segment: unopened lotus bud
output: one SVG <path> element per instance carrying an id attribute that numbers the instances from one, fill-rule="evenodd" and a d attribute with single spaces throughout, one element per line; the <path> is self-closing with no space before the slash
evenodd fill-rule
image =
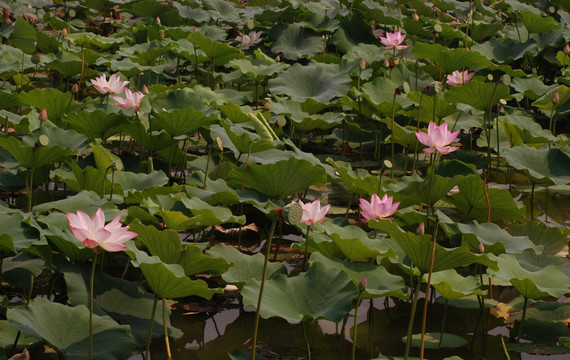
<path id="1" fill-rule="evenodd" d="M 65 36 L 63 37 L 67 36 L 68 33 L 67 28 L 63 28 L 61 31 L 62 36 Z"/>
<path id="2" fill-rule="evenodd" d="M 160 25 L 161 25 L 161 21 L 159 16 L 157 16 L 156 19 L 157 24 Z"/>
<path id="3" fill-rule="evenodd" d="M 144 95 L 148 95 L 149 94 L 149 90 L 147 86 L 145 85 L 143 85 L 142 92 Z"/>
<path id="4" fill-rule="evenodd" d="M 559 101 L 559 94 L 557 91 L 553 96 L 552 102 L 554 103 L 552 104 L 557 104 Z"/>
<path id="5" fill-rule="evenodd" d="M 419 225 L 418 226 L 416 230 L 416 234 L 419 235 L 424 235 L 425 233 L 425 225 L 426 224 L 422 223 Z"/>
<path id="6" fill-rule="evenodd" d="M 47 112 L 46 108 L 43 108 L 40 112 L 40 113 L 39 117 L 41 121 L 46 121 L 48 118 Z"/>
<path id="7" fill-rule="evenodd" d="M 389 68 L 390 66 L 390 61 L 387 59 L 385 59 L 384 62 L 384 67 Z"/>
<path id="8" fill-rule="evenodd" d="M 485 248 L 483 243 L 481 242 L 479 242 L 478 249 L 479 253 L 483 253 L 485 252 Z"/>
<path id="9" fill-rule="evenodd" d="M 393 62 L 393 65 L 391 64 L 393 66 L 395 66 L 399 64 L 400 60 L 400 58 L 395 58 Z"/>
<path id="10" fill-rule="evenodd" d="M 359 63 L 360 69 L 363 70 L 364 70 L 366 66 L 365 61 L 364 59 L 361 59 Z"/>
<path id="11" fill-rule="evenodd" d="M 71 90 L 72 90 L 73 93 L 77 93 L 79 90 L 79 86 L 77 83 L 73 85 Z"/>
<path id="12" fill-rule="evenodd" d="M 280 62 L 280 55 L 277 55 L 275 59 L 277 62 Z"/>
<path id="13" fill-rule="evenodd" d="M 570 52 L 570 44 L 567 44 L 565 48 L 564 49 L 564 53 L 569 54 Z"/>
<path id="14" fill-rule="evenodd" d="M 413 16 L 413 18 L 416 22 L 419 21 L 419 15 L 416 13 L 414 13 Z"/>
<path id="15" fill-rule="evenodd" d="M 362 292 L 366 290 L 367 286 L 367 279 L 365 276 L 359 283 L 358 287 L 360 292 Z"/>

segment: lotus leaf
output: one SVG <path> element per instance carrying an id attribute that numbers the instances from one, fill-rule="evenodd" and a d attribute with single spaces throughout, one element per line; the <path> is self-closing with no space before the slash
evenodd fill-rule
<path id="1" fill-rule="evenodd" d="M 537 149 L 523 144 L 514 148 L 506 149 L 504 155 L 510 165 L 519 170 L 521 170 L 535 183 L 545 183 L 552 182 L 558 185 L 564 185 L 570 183 L 570 156 L 558 148 L 545 148 Z"/>
<path id="2" fill-rule="evenodd" d="M 485 252 L 489 252 L 498 255 L 502 253 L 515 254 L 519 254 L 531 250 L 536 254 L 542 253 L 542 247 L 535 245 L 525 236 L 511 236 L 506 230 L 502 229 L 497 225 L 493 223 L 487 223 L 479 224 L 475 221 L 470 224 L 457 223 L 458 228 L 463 237 L 473 249 L 477 248 L 479 243 L 483 243 L 485 247 Z"/>

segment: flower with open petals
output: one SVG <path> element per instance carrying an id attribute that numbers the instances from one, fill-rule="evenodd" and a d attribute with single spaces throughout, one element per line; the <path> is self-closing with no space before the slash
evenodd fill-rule
<path id="1" fill-rule="evenodd" d="M 364 199 L 360 198 L 360 202 L 361 214 L 366 220 L 371 219 L 384 219 L 388 218 L 395 213 L 400 203 L 400 202 L 393 203 L 393 196 L 388 196 L 386 193 L 381 200 L 377 194 L 372 194 L 370 202 Z"/>
<path id="2" fill-rule="evenodd" d="M 470 73 L 466 70 L 462 72 L 456 70 L 452 74 L 448 74 L 446 83 L 451 86 L 458 85 L 462 85 L 470 81 L 470 79 L 474 76 L 474 72 Z"/>
<path id="3" fill-rule="evenodd" d="M 117 106 L 124 109 L 129 109 L 131 108 L 137 111 L 140 109 L 140 104 L 144 96 L 143 92 L 138 91 L 133 93 L 129 89 L 125 89 L 124 93 L 126 97 L 113 96 L 113 98 L 116 102 Z"/>
<path id="4" fill-rule="evenodd" d="M 91 80 L 92 83 L 99 92 L 103 94 L 114 94 L 121 93 L 125 91 L 126 87 L 129 83 L 129 81 L 121 81 L 119 76 L 115 74 L 110 76 L 109 80 L 106 79 L 106 74 L 102 74 L 102 75 L 98 77 L 94 80 Z"/>
<path id="5" fill-rule="evenodd" d="M 449 131 L 447 127 L 447 123 L 444 123 L 438 127 L 432 120 L 428 126 L 428 131 L 425 133 L 420 131 L 416 132 L 416 137 L 420 142 L 429 147 L 422 150 L 424 153 L 429 154 L 435 153 L 437 151 L 443 154 L 448 154 L 460 148 L 459 147 L 451 146 L 447 146 L 456 140 L 459 133 L 459 131 L 453 132 Z"/>
<path id="6" fill-rule="evenodd" d="M 406 37 L 406 35 L 401 33 L 400 31 L 396 31 L 391 33 L 386 31 L 385 35 L 387 36 L 381 36 L 380 38 L 381 42 L 386 50 L 390 50 L 395 49 L 400 50 L 404 49 L 408 47 L 407 45 L 401 45 L 403 44 Z"/>
<path id="7" fill-rule="evenodd" d="M 128 230 L 129 226 L 123 226 L 120 220 L 120 215 L 114 218 L 109 224 L 105 225 L 105 216 L 102 209 L 99 207 L 92 220 L 87 214 L 79 209 L 76 214 L 72 213 L 66 213 L 69 223 L 70 229 L 77 239 L 83 242 L 85 246 L 92 249 L 96 252 L 98 245 L 108 252 L 117 252 L 126 249 L 124 243 L 138 235 Z"/>
<path id="8" fill-rule="evenodd" d="M 260 31 L 259 32 L 253 31 L 251 31 L 248 35 L 242 34 L 236 36 L 235 40 L 239 42 L 240 43 L 242 48 L 248 48 L 261 42 L 262 41 L 261 34 L 264 32 Z"/>
<path id="9" fill-rule="evenodd" d="M 324 218 L 331 206 L 330 203 L 322 208 L 320 206 L 320 200 L 316 200 L 312 202 L 308 203 L 304 203 L 299 199 L 299 203 L 303 210 L 302 219 L 301 217 L 301 222 L 309 226 L 315 223 L 321 223 L 324 219 Z"/>

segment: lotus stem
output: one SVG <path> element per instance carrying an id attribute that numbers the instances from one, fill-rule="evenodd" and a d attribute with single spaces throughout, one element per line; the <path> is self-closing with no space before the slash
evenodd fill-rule
<path id="1" fill-rule="evenodd" d="M 166 300 L 163 296 L 162 300 L 163 320 L 164 335 L 165 339 L 165 343 L 167 354 L 167 356 L 168 360 L 172 360 L 172 356 L 169 341 L 168 330 L 167 321 L 166 310 L 167 306 L 166 304 Z"/>
<path id="2" fill-rule="evenodd" d="M 523 307 L 523 312 L 519 328 L 517 338 L 517 342 L 521 343 L 520 342 L 521 338 L 526 314 L 528 297 L 527 299 L 526 295 L 524 298 Z"/>
<path id="3" fill-rule="evenodd" d="M 431 284 L 431 276 L 432 276 L 435 259 L 436 244 L 438 228 L 439 219 L 437 217 L 435 224 L 434 232 L 432 238 L 432 243 L 430 263 L 430 267 L 428 275 L 427 286 L 425 295 L 425 299 L 423 311 L 422 324 L 421 334 L 420 353 L 420 360 L 423 360 L 424 356 L 425 342 L 425 331 L 427 319 L 428 304 L 429 300 Z"/>
<path id="4" fill-rule="evenodd" d="M 534 198 L 535 188 L 535 184 L 536 183 L 532 182 L 531 190 L 530 203 L 530 214 L 531 220 L 534 220 Z"/>
<path id="5" fill-rule="evenodd" d="M 276 227 L 277 222 L 277 218 L 276 214 L 274 214 L 270 231 L 268 236 L 267 243 L 267 248 L 264 263 L 261 280 L 255 318 L 254 329 L 253 341 L 252 348 L 252 355 L 251 359 L 255 360 L 256 356 L 256 351 L 258 331 L 260 314 L 260 308 L 261 308 L 263 292 L 265 284 L 266 276 L 267 272 L 268 260 L 270 254 L 272 238 Z"/>
<path id="6" fill-rule="evenodd" d="M 359 294 L 356 303 L 354 318 L 354 331 L 352 349 L 352 360 L 355 360 L 356 348 L 357 333 L 358 317 L 358 312 L 361 300 L 362 295 L 362 291 L 359 291 Z"/>
<path id="7" fill-rule="evenodd" d="M 413 172 L 417 170 L 418 146 L 419 141 L 416 136 L 414 151 L 414 155 L 412 168 L 412 172 Z M 424 96 L 424 92 L 421 92 L 421 93 L 418 110 L 418 117 L 416 131 L 419 132 L 420 130 L 421 113 L 423 100 Z"/>
<path id="8" fill-rule="evenodd" d="M 89 314 L 89 360 L 93 360 L 93 329 L 94 295 L 94 279 L 97 259 L 97 255 L 96 253 L 92 260 L 92 265 L 90 277 L 90 288 L 89 309 L 90 313 Z"/>
<path id="9" fill-rule="evenodd" d="M 393 103 L 392 113 L 391 126 L 391 159 L 392 163 L 391 170 L 391 176 L 392 180 L 394 178 L 395 156 L 395 144 L 394 133 L 395 119 L 396 101 L 396 97 L 399 91 L 400 90 L 396 89 L 394 90 Z"/>
<path id="10" fill-rule="evenodd" d="M 302 267 L 303 271 L 305 271 L 307 270 L 308 258 L 308 238 L 310 230 L 310 226 L 307 226 L 307 230 L 305 236 L 305 250 L 303 263 Z"/>
<path id="11" fill-rule="evenodd" d="M 158 301 L 158 297 L 159 296 L 155 295 L 153 303 L 149 327 L 149 331 L 146 344 L 145 353 L 145 360 L 149 360 L 150 351 L 150 347 L 152 339 L 153 330 L 154 322 L 156 311 Z"/>
<path id="12" fill-rule="evenodd" d="M 413 298 L 412 306 L 409 323 L 408 325 L 406 345 L 404 359 L 408 360 L 409 353 L 411 345 L 412 339 L 412 334 L 413 326 L 418 299 L 419 294 L 419 290 L 421 286 L 422 279 L 424 274 L 420 273 L 418 281 L 414 291 Z"/>
<path id="13" fill-rule="evenodd" d="M 311 356 L 310 343 L 309 343 L 305 327 L 305 321 L 302 321 L 301 324 L 303 335 L 304 340 L 306 348 L 307 354 L 307 360 L 311 360 Z"/>
<path id="14" fill-rule="evenodd" d="M 441 348 L 441 345 L 443 338 L 445 327 L 447 313 L 448 307 L 448 300 L 449 299 L 445 298 L 445 302 L 444 311 L 442 318 L 441 328 L 439 344 L 438 343 L 438 348 Z"/>

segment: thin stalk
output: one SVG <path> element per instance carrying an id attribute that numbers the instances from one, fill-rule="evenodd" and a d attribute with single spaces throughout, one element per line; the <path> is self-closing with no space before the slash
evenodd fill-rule
<path id="1" fill-rule="evenodd" d="M 523 312 L 520 324 L 519 329 L 517 336 L 517 342 L 519 342 L 519 344 L 521 339 L 526 313 L 528 297 L 524 297 L 523 310 Z"/>
<path id="2" fill-rule="evenodd" d="M 259 293 L 257 305 L 256 309 L 256 313 L 254 327 L 254 332 L 252 348 L 252 355 L 251 359 L 255 360 L 256 356 L 256 351 L 258 331 L 260 314 L 260 308 L 261 308 L 263 292 L 265 284 L 266 276 L 267 272 L 268 260 L 270 254 L 272 238 L 276 227 L 277 220 L 277 216 L 274 214 L 270 231 L 267 241 L 267 248 L 264 262 Z"/>
<path id="3" fill-rule="evenodd" d="M 363 291 L 360 291 L 356 303 L 356 305 L 354 317 L 354 333 L 353 337 L 352 354 L 352 360 L 355 360 L 356 348 L 357 333 L 358 317 L 358 312 L 361 300 L 362 292 Z"/>
<path id="4" fill-rule="evenodd" d="M 150 351 L 150 347 L 152 338 L 154 322 L 156 311 L 158 301 L 158 297 L 159 296 L 155 295 L 152 309 L 149 328 L 149 332 L 147 338 L 145 354 L 145 360 L 149 360 Z"/>
<path id="5" fill-rule="evenodd" d="M 424 274 L 421 272 L 419 277 L 418 282 L 414 291 L 412 306 L 409 323 L 408 325 L 407 336 L 406 346 L 404 360 L 408 360 L 412 339 L 412 334 L 413 326 L 419 293 L 419 290 L 421 286 L 422 279 Z"/>
<path id="6" fill-rule="evenodd" d="M 305 327 L 305 321 L 302 321 L 301 324 L 303 335 L 304 340 L 306 348 L 307 354 L 307 360 L 311 360 L 311 356 L 310 343 L 309 343 Z"/>
<path id="7" fill-rule="evenodd" d="M 164 333 L 166 350 L 167 352 L 167 356 L 168 360 L 172 360 L 172 356 L 169 342 L 168 331 L 167 321 L 166 310 L 167 305 L 166 304 L 166 299 L 162 297 L 163 323 Z"/>
<path id="8" fill-rule="evenodd" d="M 441 328 L 439 344 L 438 343 L 438 348 L 441 348 L 441 345 L 445 328 L 446 319 L 447 315 L 448 305 L 448 300 L 449 299 L 445 298 L 445 302 L 444 311 L 442 318 Z"/>
<path id="9" fill-rule="evenodd" d="M 398 88 L 394 91 L 393 102 L 392 116 L 391 123 L 391 158 L 392 163 L 391 170 L 391 176 L 392 180 L 394 178 L 395 156 L 395 143 L 394 134 L 396 102 L 396 97 L 398 92 Z"/>
<path id="10" fill-rule="evenodd" d="M 535 188 L 535 184 L 536 183 L 532 182 L 531 192 L 530 203 L 530 212 L 531 220 L 534 220 L 534 198 Z"/>
<path id="11" fill-rule="evenodd" d="M 93 323 L 94 301 L 94 280 L 96 265 L 97 255 L 96 253 L 92 261 L 92 265 L 90 277 L 90 293 L 89 308 L 90 312 L 89 317 L 89 360 L 93 360 Z"/>
<path id="12" fill-rule="evenodd" d="M 431 252 L 430 267 L 428 275 L 427 285 L 424 304 L 422 322 L 421 336 L 420 351 L 420 360 L 423 360 L 424 356 L 425 342 L 425 331 L 427 319 L 428 302 L 430 294 L 431 280 L 435 259 L 436 242 L 437 238 L 438 226 L 439 219 L 436 219 L 434 232 L 432 238 L 432 247 Z"/>
<path id="13" fill-rule="evenodd" d="M 308 258 L 308 238 L 310 230 L 310 226 L 307 226 L 307 230 L 305 236 L 305 250 L 303 264 L 302 268 L 304 272 L 305 271 L 307 270 Z"/>
<path id="14" fill-rule="evenodd" d="M 416 138 L 414 150 L 414 155 L 412 168 L 412 172 L 416 171 L 417 169 L 418 150 L 418 146 L 419 140 Z M 419 132 L 420 130 L 420 125 L 421 115 L 422 105 L 424 94 L 424 92 L 422 92 L 420 98 L 418 111 L 418 115 L 417 126 L 416 131 Z"/>

